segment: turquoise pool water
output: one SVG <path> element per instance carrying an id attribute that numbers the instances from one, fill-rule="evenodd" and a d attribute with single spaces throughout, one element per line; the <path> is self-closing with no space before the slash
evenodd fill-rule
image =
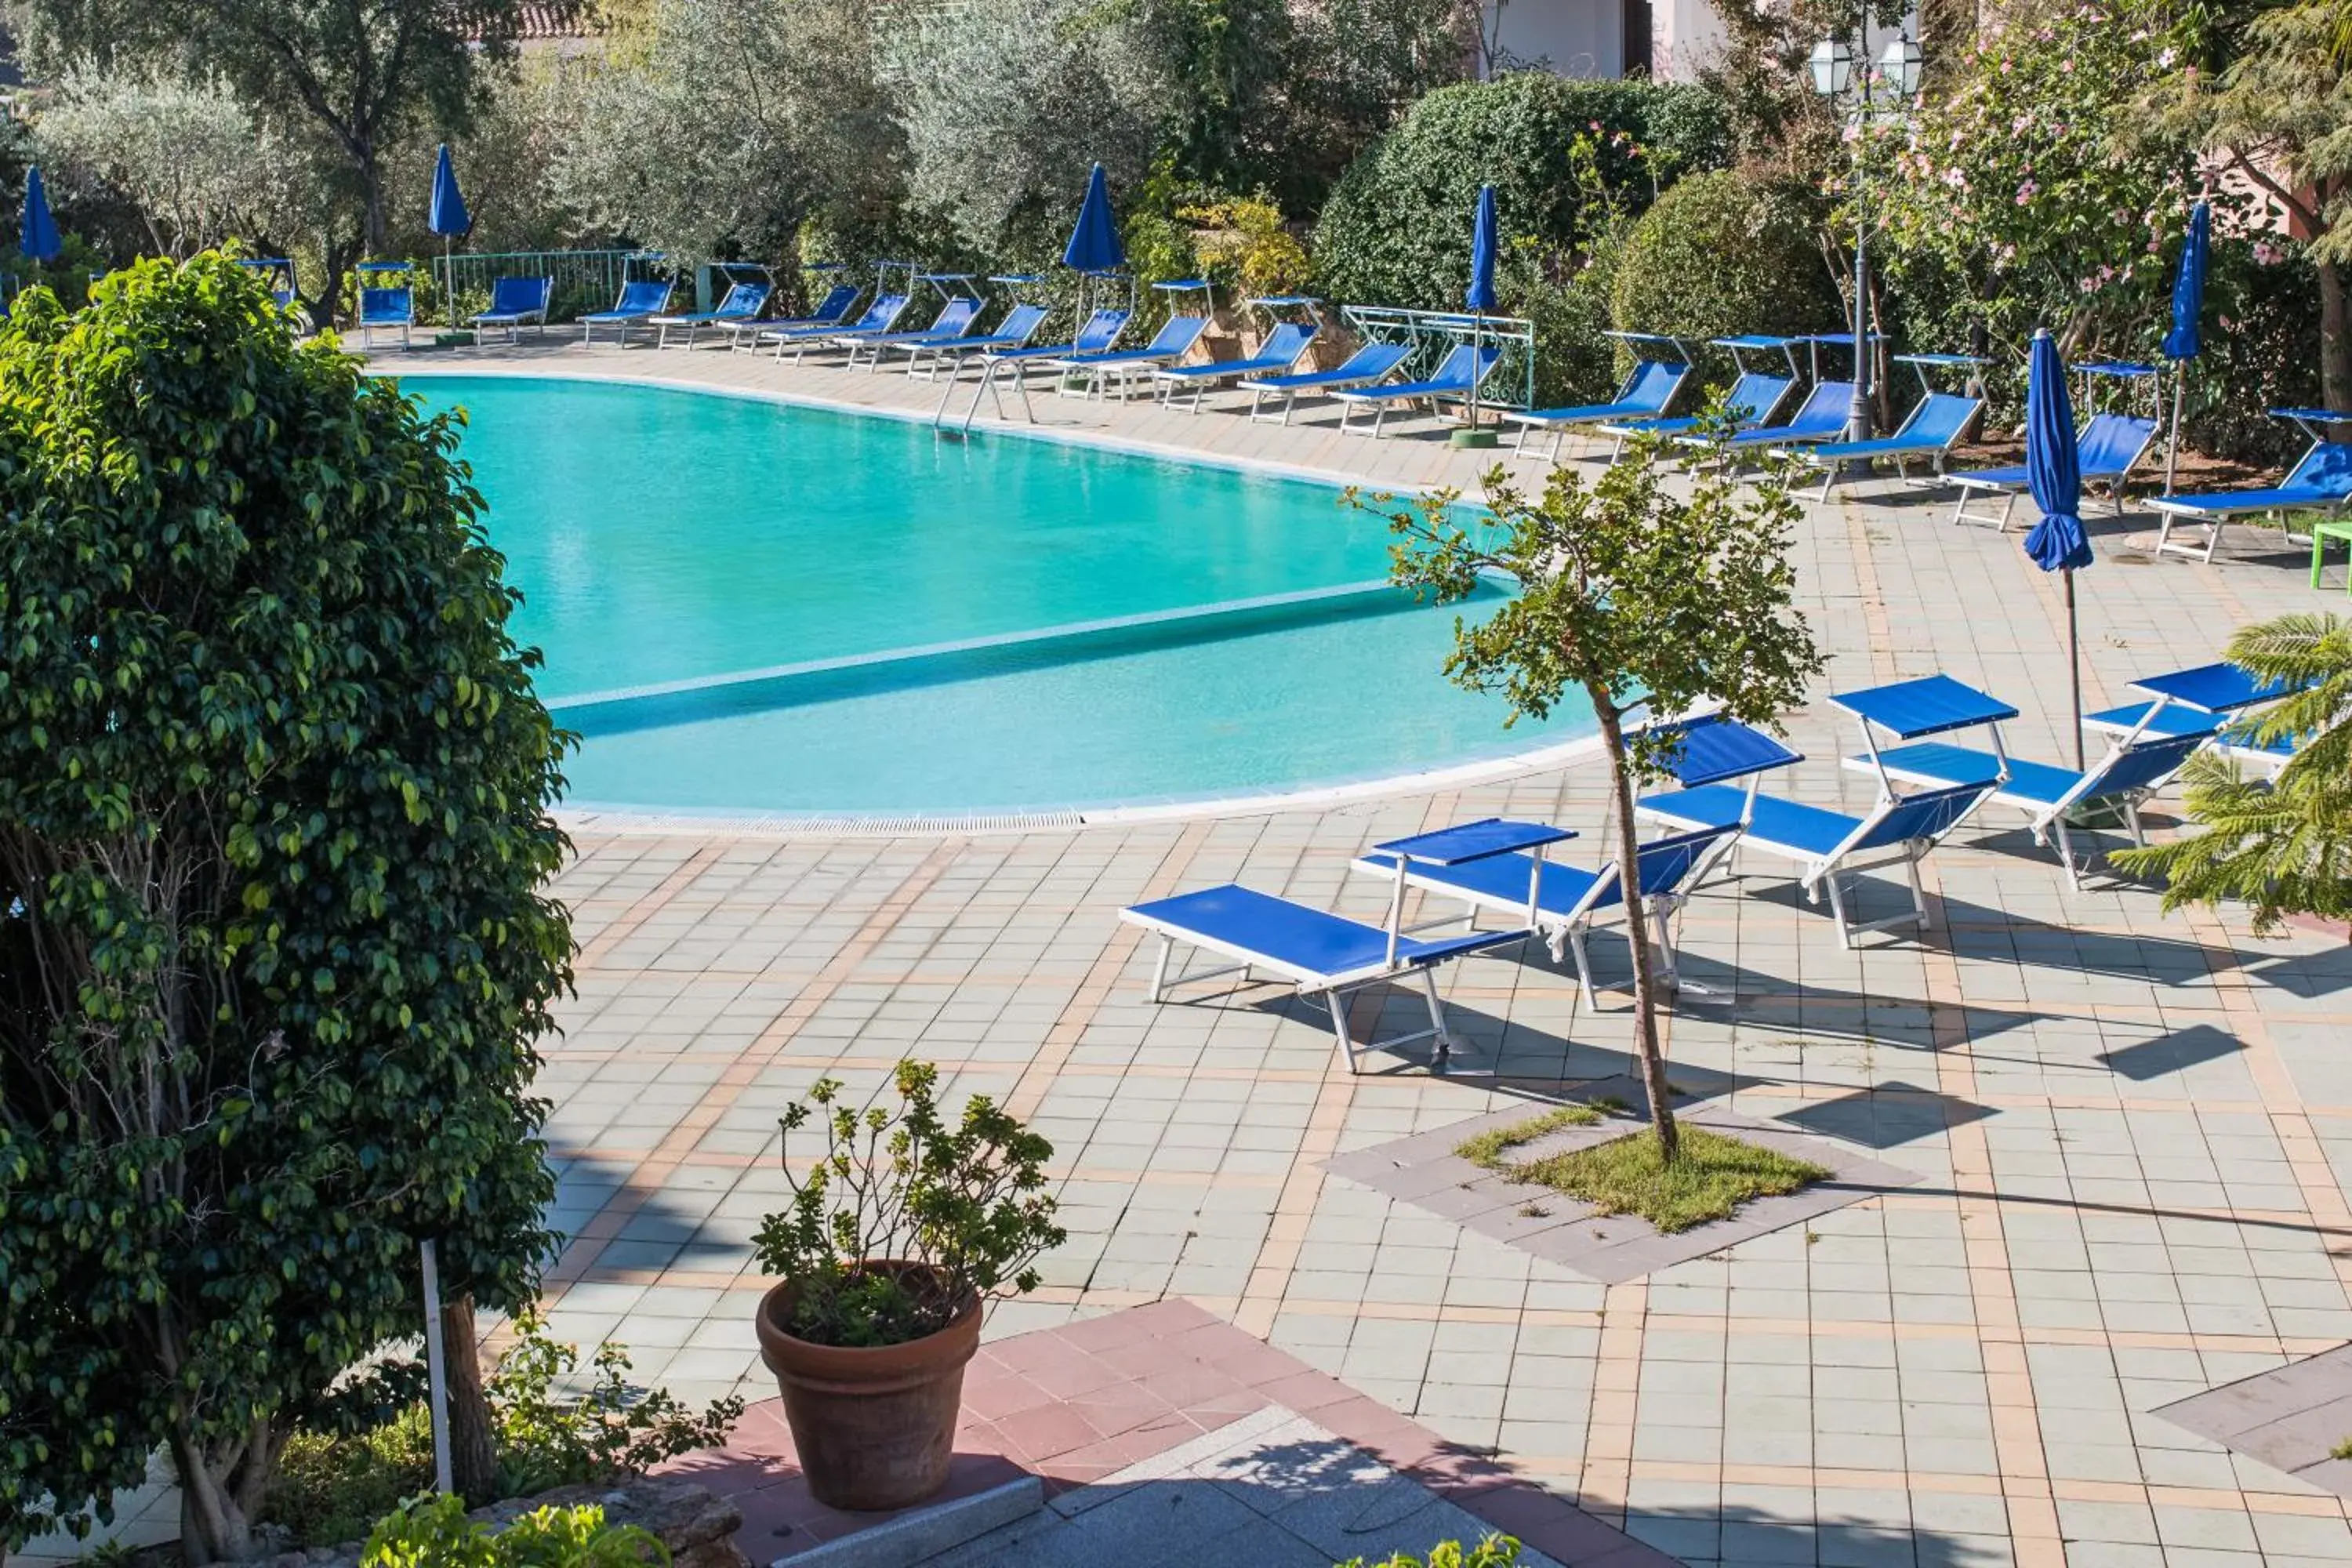
<path id="1" fill-rule="evenodd" d="M 1458 691 L 1441 677 L 1454 613 L 1415 605 L 1385 586 L 1389 534 L 1324 486 L 1003 435 L 944 442 L 924 425 L 671 389 L 546 379 L 410 375 L 403 384 L 432 406 L 463 405 L 472 420 L 462 445 L 523 603 L 514 631 L 546 652 L 541 690 L 585 742 L 567 769 L 575 806 L 733 811 L 954 813 L 1055 809 L 1249 794 L 1412 771 L 1515 751 L 1579 732 L 1570 721 L 1504 731 L 1500 702 Z"/>

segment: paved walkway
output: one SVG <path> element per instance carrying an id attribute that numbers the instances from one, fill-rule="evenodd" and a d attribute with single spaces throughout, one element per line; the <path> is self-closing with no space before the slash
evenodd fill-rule
<path id="1" fill-rule="evenodd" d="M 994 1333 L 1182 1295 L 1459 1443 L 1479 1446 L 1686 1562 L 2340 1563 L 2352 1558 L 2344 1502 L 2151 1415 L 2155 1407 L 2351 1339 L 2352 950 L 2319 932 L 2257 942 L 2236 913 L 2162 916 L 2151 892 L 2101 878 L 2079 894 L 2020 833 L 1970 833 L 1928 864 L 1939 933 L 1847 951 L 1763 860 L 1694 901 L 1682 933 L 1695 975 L 1738 993 L 1672 1019 L 1676 1080 L 1736 1112 L 1841 1135 L 1922 1178 L 1917 1185 L 1630 1283 L 1604 1287 L 1321 1172 L 1327 1156 L 1486 1113 L 1517 1096 L 1413 1076 L 1349 1078 L 1311 1016 L 1266 988 L 1144 1005 L 1147 948 L 1113 917 L 1123 903 L 1227 878 L 1376 919 L 1381 894 L 1344 870 L 1366 842 L 1494 811 L 1597 826 L 1600 781 L 1590 768 L 1328 810 L 967 839 L 743 839 L 585 835 L 562 884 L 583 941 L 580 994 L 546 1071 L 572 1245 L 554 1280 L 559 1331 L 630 1343 L 642 1373 L 684 1392 L 765 1391 L 745 1322 L 759 1285 L 747 1241 L 779 1189 L 774 1115 L 821 1073 L 870 1085 L 902 1054 L 940 1061 L 959 1091 L 998 1094 L 1055 1140 L 1071 1243 L 1048 1261 L 1045 1290 L 995 1315 Z M 1905 501 L 1811 510 L 1796 555 L 1805 601 L 1834 657 L 1822 691 L 1945 669 L 2025 709 L 2011 737 L 2024 755 L 2063 758 L 2063 604 L 2011 536 L 1949 525 L 1940 506 Z M 2087 701 L 2120 701 L 2129 678 L 2209 658 L 2241 621 L 2336 603 L 2249 531 L 2216 566 L 2149 558 L 2139 517 L 2093 523 L 2103 561 L 2082 582 Z M 1552 967 L 1495 958 L 1456 967 L 1446 986 L 1458 1025 L 1535 1093 L 1626 1068 L 1622 995 L 1589 1007 Z M 1232 418 L 1060 403 L 1049 416 L 1127 439 L 1412 483 L 1466 479 L 1478 461 L 1426 438 L 1372 442 Z M 730 355 L 564 351 L 556 363 L 889 405 L 923 404 L 928 388 Z M 1796 716 L 1797 793 L 1860 808 L 1867 782 L 1833 765 L 1853 736 L 1820 704 Z"/>
<path id="2" fill-rule="evenodd" d="M 1199 989 L 1166 1008 L 1142 1003 L 1149 952 L 1114 914 L 1133 900 L 1228 879 L 1375 919 L 1383 895 L 1344 869 L 1367 842 L 1490 812 L 1598 826 L 1601 781 L 1589 767 L 1311 810 L 969 837 L 713 837 L 583 829 L 560 885 L 583 943 L 578 993 L 542 1073 L 570 1245 L 549 1283 L 557 1333 L 627 1343 L 640 1376 L 688 1396 L 770 1394 L 751 1341 L 751 1235 L 780 1193 L 775 1115 L 821 1074 L 869 1087 L 906 1054 L 940 1062 L 955 1093 L 993 1093 L 1053 1139 L 1070 1243 L 1045 1262 L 1046 1288 L 993 1315 L 996 1336 L 1180 1296 L 1689 1563 L 2322 1564 L 2352 1561 L 2346 1501 L 2150 1413 L 2352 1339 L 2352 949 L 2328 932 L 2256 942 L 2237 911 L 2163 916 L 2152 892 L 2100 876 L 2074 892 L 2048 856 L 1990 815 L 1927 868 L 1938 928 L 1926 942 L 1879 936 L 1852 953 L 1763 858 L 1696 899 L 1682 927 L 1690 974 L 1736 994 L 1682 1006 L 1670 1022 L 1675 1081 L 1728 1111 L 1846 1139 L 1916 1184 L 1643 1278 L 1607 1286 L 1323 1171 L 1324 1160 L 1624 1072 L 1629 1035 L 1622 993 L 1589 1006 L 1557 967 L 1503 956 L 1457 965 L 1445 981 L 1455 1026 L 1510 1075 L 1505 1086 L 1344 1071 L 1316 1019 L 1272 989 Z M 2016 751 L 2062 760 L 2063 605 L 2010 535 L 1948 524 L 1948 507 L 1899 498 L 1810 510 L 1796 556 L 1804 602 L 1834 656 L 1820 693 L 1942 669 L 2017 702 Z M 2148 557 L 2139 517 L 2092 522 L 2102 562 L 2082 580 L 2087 701 L 2120 701 L 2129 678 L 2212 658 L 2234 625 L 2291 608 L 2343 607 L 2250 530 L 2212 567 Z M 1324 416 L 1287 431 L 1232 417 L 1062 403 L 1047 411 L 1071 431 L 1402 483 L 1468 479 L 1478 462 L 1427 439 L 1343 440 Z M 913 410 L 937 395 L 921 384 L 723 354 L 529 348 L 479 355 L 481 368 L 669 378 Z M 1795 794 L 1858 810 L 1869 790 L 1834 761 L 1853 739 L 1821 703 L 1794 717 Z M 1594 943 L 1602 975 L 1624 971 L 1622 945 Z"/>

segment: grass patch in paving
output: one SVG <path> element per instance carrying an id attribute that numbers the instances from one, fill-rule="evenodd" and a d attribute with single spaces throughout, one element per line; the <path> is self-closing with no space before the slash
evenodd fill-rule
<path id="1" fill-rule="evenodd" d="M 1504 1156 L 1512 1151 L 1564 1128 L 1594 1125 L 1604 1119 L 1601 1111 L 1586 1104 L 1566 1104 L 1529 1119 L 1473 1136 L 1456 1147 L 1455 1154 L 1474 1164 L 1491 1171 L 1505 1171 L 1512 1168 Z"/>
<path id="2" fill-rule="evenodd" d="M 1688 1124 L 1681 1125 L 1681 1156 L 1671 1167 L 1662 1163 L 1655 1133 L 1645 1129 L 1609 1142 L 1535 1161 L 1512 1161 L 1508 1152 L 1565 1127 L 1592 1125 L 1602 1118 L 1590 1107 L 1570 1105 L 1480 1135 L 1459 1145 L 1455 1152 L 1476 1165 L 1591 1203 L 1602 1215 L 1634 1215 L 1665 1235 L 1732 1215 L 1741 1205 L 1758 1197 L 1786 1194 L 1832 1176 L 1829 1170 L 1783 1153 Z"/>
<path id="3" fill-rule="evenodd" d="M 2335 1459 L 2341 1460 L 2352 1459 L 2352 1437 L 2347 1437 L 2336 1445 L 2330 1451 L 2330 1457 Z"/>

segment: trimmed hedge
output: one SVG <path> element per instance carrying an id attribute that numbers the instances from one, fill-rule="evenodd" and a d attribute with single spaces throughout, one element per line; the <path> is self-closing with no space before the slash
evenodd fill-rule
<path id="1" fill-rule="evenodd" d="M 1472 207 L 1481 183 L 1496 183 L 1505 247 L 1574 249 L 1583 247 L 1604 197 L 1580 171 L 1576 142 L 1600 126 L 1598 172 L 1602 184 L 1635 209 L 1684 171 L 1720 164 L 1733 142 L 1723 101 L 1704 87 L 1632 80 L 1578 80 L 1532 71 L 1442 89 L 1420 100 L 1399 125 L 1351 163 L 1323 211 L 1313 237 L 1319 290 L 1335 300 L 1423 308 L 1459 308 L 1468 268 Z"/>
<path id="2" fill-rule="evenodd" d="M 1666 332 L 1695 340 L 1747 332 L 1796 332 L 1836 330 L 1842 323 L 1842 305 L 1819 246 L 1817 215 L 1809 194 L 1724 170 L 1694 174 L 1666 192 L 1637 223 L 1615 268 L 1612 314 L 1618 330 Z"/>

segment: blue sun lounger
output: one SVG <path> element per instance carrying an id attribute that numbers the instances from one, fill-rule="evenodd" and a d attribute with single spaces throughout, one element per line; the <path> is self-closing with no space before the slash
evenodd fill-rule
<path id="1" fill-rule="evenodd" d="M 406 284 L 369 286 L 364 283 L 365 278 L 407 275 L 411 270 L 404 262 L 361 263 L 356 269 L 362 274 L 363 285 L 360 289 L 357 320 L 363 349 L 371 348 L 375 332 L 398 331 L 404 351 L 412 347 L 411 332 L 415 323 L 414 288 Z"/>
<path id="2" fill-rule="evenodd" d="M 1466 401 L 1474 386 L 1484 382 L 1500 363 L 1500 349 L 1461 344 L 1452 349 L 1429 378 L 1419 382 L 1380 385 L 1362 389 L 1336 391 L 1331 395 L 1343 404 L 1339 432 L 1380 437 L 1387 411 L 1397 405 L 1426 401 L 1433 412 L 1440 412 L 1444 403 Z M 1354 409 L 1370 407 L 1372 416 L 1369 426 L 1350 424 Z"/>
<path id="3" fill-rule="evenodd" d="M 1024 347 L 1048 318 L 1048 308 L 1034 304 L 1018 304 L 990 331 L 943 340 L 922 337 L 909 341 L 881 341 L 877 347 L 883 353 L 902 353 L 908 356 L 908 374 L 929 377 L 942 363 L 949 368 L 951 380 L 965 356 Z M 922 368 L 927 358 L 931 363 L 929 369 Z"/>
<path id="4" fill-rule="evenodd" d="M 1282 400 L 1277 422 L 1287 426 L 1297 397 L 1301 394 L 1317 395 L 1377 384 L 1397 370 L 1409 356 L 1409 344 L 1371 342 L 1361 346 L 1340 365 L 1328 370 L 1246 379 L 1240 384 L 1254 394 L 1250 415 L 1253 421 L 1277 417 L 1262 413 L 1263 402 L 1268 394 L 1278 394 Z"/>
<path id="5" fill-rule="evenodd" d="M 848 349 L 846 365 L 855 367 L 862 352 L 870 354 L 870 368 L 878 373 L 884 348 L 925 347 L 950 342 L 970 335 L 985 301 L 976 296 L 950 295 L 929 325 L 919 330 L 874 333 L 845 331 L 834 339 L 831 345 Z"/>
<path id="6" fill-rule="evenodd" d="M 1831 700 L 1863 720 L 1866 752 L 1846 759 L 1849 767 L 1876 773 L 1889 792 L 1902 783 L 1933 787 L 1985 786 L 1989 802 L 2023 810 L 2036 843 L 2053 844 L 2073 885 L 2080 888 L 2083 867 L 2074 855 L 2066 817 L 2081 809 L 2110 805 L 2122 812 L 2135 843 L 2146 842 L 2137 811 L 2140 803 L 2168 781 L 2213 734 L 2213 721 L 2168 733 L 2136 731 L 2120 735 L 2098 764 L 2083 771 L 2013 758 L 2006 750 L 1998 726 L 2017 715 L 2013 708 L 1948 677 L 1937 676 L 1843 695 Z M 1989 750 L 1919 737 L 1981 727 L 1990 733 Z M 1874 726 L 1894 731 L 1907 743 L 1882 748 L 1871 732 Z"/>
<path id="7" fill-rule="evenodd" d="M 806 315 L 767 321 L 739 321 L 731 324 L 731 346 L 738 350 L 755 345 L 763 332 L 837 328 L 847 322 L 863 290 L 854 284 L 833 285 L 819 304 Z"/>
<path id="8" fill-rule="evenodd" d="M 1981 412 L 1982 398 L 1929 391 L 1912 409 L 1900 428 L 1890 436 L 1858 441 L 1815 442 L 1776 448 L 1774 454 L 1821 468 L 1823 481 L 1818 499 L 1826 504 L 1836 483 L 1853 468 L 1865 469 L 1878 459 L 1892 459 L 1896 465 L 1898 480 L 1907 479 L 1907 462 L 1916 459 L 1930 462 L 1939 472 L 1945 458 Z"/>
<path id="9" fill-rule="evenodd" d="M 1567 433 L 1580 427 L 1664 416 L 1692 372 L 1692 356 L 1678 338 L 1656 334 L 1611 331 L 1602 335 L 1635 342 L 1636 364 L 1610 403 L 1530 410 L 1504 410 L 1504 417 L 1519 425 L 1513 450 L 1524 454 L 1530 432 L 1549 431 L 1552 437 L 1549 458 L 1558 461 Z"/>
<path id="10" fill-rule="evenodd" d="M 1404 881 L 1409 887 L 1465 903 L 1472 925 L 1482 910 L 1499 912 L 1544 936 L 1556 963 L 1572 954 L 1580 987 L 1588 998 L 1595 993 L 1586 942 L 1597 921 L 1623 907 L 1624 891 L 1616 859 L 1608 860 L 1598 871 L 1543 860 L 1540 855 L 1513 852 L 1458 864 L 1403 863 Z M 1637 856 L 1639 892 L 1654 920 L 1662 961 L 1658 977 L 1670 987 L 1679 984 L 1670 921 L 1714 859 L 1729 847 L 1739 828 L 1728 824 L 1680 834 L 1642 845 Z M 1399 856 L 1378 848 L 1356 859 L 1351 868 L 1393 879 L 1399 868 Z"/>
<path id="11" fill-rule="evenodd" d="M 2321 431 L 2352 423 L 2352 416 L 2323 409 L 2270 409 L 2271 416 L 2297 424 L 2312 443 L 2278 487 L 2267 489 L 2176 495 L 2156 498 L 2149 502 L 2160 518 L 2157 551 L 2192 554 L 2210 563 L 2224 524 L 2232 518 L 2272 515 L 2284 521 L 2301 511 L 2340 511 L 2352 497 L 2352 443 L 2327 439 Z M 2201 552 L 2194 545 L 2172 542 L 2169 532 L 2178 522 L 2194 522 L 2204 528 L 2205 537 Z"/>
<path id="12" fill-rule="evenodd" d="M 670 282 L 653 279 L 640 279 L 625 282 L 614 308 L 583 315 L 579 319 L 583 329 L 583 344 L 592 342 L 596 327 L 612 326 L 617 329 L 618 341 L 625 348 L 634 329 L 647 322 L 667 310 L 674 288 Z"/>
<path id="13" fill-rule="evenodd" d="M 656 329 L 656 348 L 667 348 L 669 330 L 681 327 L 686 334 L 684 347 L 693 349 L 700 329 L 710 325 L 730 332 L 738 325 L 760 320 L 772 289 L 769 284 L 740 281 L 732 284 L 718 306 L 713 310 L 680 313 L 664 313 L 649 318 L 649 324 Z"/>
<path id="14" fill-rule="evenodd" d="M 467 324 L 473 328 L 478 347 L 489 329 L 505 328 L 511 342 L 519 342 L 520 325 L 533 324 L 537 332 L 543 334 L 551 297 L 552 279 L 542 277 L 502 276 L 494 279 L 488 309 L 467 319 Z"/>
<path id="15" fill-rule="evenodd" d="M 2158 427 L 2157 419 L 2105 411 L 2095 415 L 2076 435 L 2077 460 L 2083 484 L 2106 486 L 2116 514 L 2121 516 L 2123 486 L 2128 475 L 2146 454 Z M 1953 485 L 1960 489 L 1952 521 L 1989 523 L 2004 532 L 2019 497 L 2027 491 L 2027 468 L 2021 464 L 1947 472 L 1939 476 L 1912 480 L 1913 484 L 1928 487 Z M 1980 493 L 2003 497 L 1999 513 L 1969 512 L 1970 501 Z"/>
<path id="16" fill-rule="evenodd" d="M 1007 417 L 1002 397 L 1002 382 L 1008 379 L 1023 403 L 1024 416 L 1034 424 L 1034 409 L 1027 401 L 1026 374 L 1032 365 L 1047 365 L 1059 359 L 1109 350 L 1124 331 L 1132 315 L 1131 309 L 1097 309 L 1068 343 L 1044 345 L 1024 344 L 982 353 L 982 374 L 962 424 L 968 431 L 983 395 L 992 396 L 999 417 Z"/>
<path id="17" fill-rule="evenodd" d="M 1255 376 L 1286 374 L 1304 356 L 1318 334 L 1318 327 L 1284 321 L 1273 327 L 1255 354 L 1244 359 L 1192 365 L 1164 366 L 1154 371 L 1154 382 L 1163 402 L 1173 406 L 1179 392 L 1190 392 L 1189 410 L 1197 414 L 1206 391 L 1225 383 Z"/>
<path id="18" fill-rule="evenodd" d="M 788 349 L 795 351 L 795 363 L 803 356 L 809 347 L 836 342 L 845 335 L 880 335 L 890 331 L 910 300 L 908 295 L 900 291 L 877 295 L 855 322 L 845 328 L 838 324 L 802 327 L 779 324 L 760 330 L 756 341 L 762 344 L 773 342 L 776 346 L 776 356 L 780 361 Z"/>
<path id="19" fill-rule="evenodd" d="M 1732 785 L 1719 784 L 1644 797 L 1640 809 L 1659 820 L 1689 830 L 1743 822 L 1739 844 L 1797 863 L 1799 884 L 1813 902 L 1826 888 L 1843 947 L 1853 948 L 1855 936 L 1877 930 L 1933 925 L 1917 874 L 1917 864 L 1949 833 L 1978 808 L 1990 790 L 1990 784 L 1973 784 L 1903 797 L 1882 797 L 1863 817 L 1769 796 L 1751 796 Z M 1913 906 L 1910 912 L 1870 921 L 1849 919 L 1839 878 L 1843 874 L 1899 862 L 1908 877 Z"/>
<path id="20" fill-rule="evenodd" d="M 1151 1001 L 1160 1003 L 1170 986 L 1192 980 L 1263 970 L 1290 982 L 1300 995 L 1319 998 L 1329 1013 L 1334 1037 L 1351 1073 L 1360 1071 L 1360 1051 L 1384 1050 L 1430 1038 L 1436 1042 L 1434 1070 L 1446 1071 L 1453 1048 L 1433 973 L 1435 966 L 1481 951 L 1521 942 L 1532 933 L 1528 929 L 1468 932 L 1438 939 L 1419 938 L 1401 930 L 1405 882 L 1393 874 L 1386 924 L 1374 926 L 1231 884 L 1128 908 L 1119 918 L 1162 937 L 1150 984 Z M 1379 845 L 1402 865 L 1456 865 L 1540 847 L 1573 835 L 1544 825 L 1492 820 Z M 1347 994 L 1367 985 L 1402 980 L 1418 974 L 1424 987 L 1431 1028 L 1385 1039 L 1354 1040 L 1348 1020 Z M 1234 965 L 1190 974 L 1169 973 L 1171 951 L 1180 943 L 1234 959 Z"/>
<path id="21" fill-rule="evenodd" d="M 1792 339 L 1752 336 L 1715 340 L 1709 345 L 1729 349 L 1737 362 L 1743 350 L 1779 348 L 1789 359 L 1789 374 L 1748 369 L 1742 361 L 1738 376 L 1723 399 L 1720 417 L 1727 421 L 1732 434 L 1757 428 L 1774 416 L 1798 382 Z M 1612 462 L 1622 454 L 1626 440 L 1640 437 L 1672 437 L 1697 432 L 1709 422 L 1706 415 L 1601 421 L 1594 427 L 1596 433 L 1612 437 Z"/>
<path id="22" fill-rule="evenodd" d="M 715 327 L 731 335 L 735 328 L 760 320 L 772 291 L 772 285 L 762 282 L 740 281 L 732 283 L 716 309 L 706 311 L 657 314 L 648 323 L 656 328 L 656 348 L 667 348 L 668 332 L 674 328 L 685 329 L 685 347 L 692 349 L 703 326 Z"/>
<path id="23" fill-rule="evenodd" d="M 1981 805 L 1995 785 L 1990 778 L 1906 795 L 1882 773 L 1878 799 L 1864 816 L 1789 801 L 1714 782 L 1642 798 L 1637 806 L 1643 814 L 1685 830 L 1737 822 L 1746 825 L 1738 844 L 1797 864 L 1799 885 L 1812 902 L 1826 890 L 1843 947 L 1852 948 L 1857 936 L 1869 931 L 1933 924 L 1918 876 L 1918 864 Z M 2016 717 L 2013 710 L 1943 676 L 1832 697 L 1831 702 L 1862 720 L 1865 742 L 1874 746 L 1873 725 L 1908 740 Z M 1874 921 L 1858 921 L 1849 915 L 1840 877 L 1891 864 L 1904 868 L 1913 905 L 1908 911 Z"/>
<path id="24" fill-rule="evenodd" d="M 1058 386 L 1066 394 L 1075 384 L 1077 395 L 1091 398 L 1108 395 L 1110 381 L 1117 380 L 1121 401 L 1129 395 L 1134 374 L 1176 365 L 1198 342 L 1209 324 L 1208 316 L 1177 315 L 1170 317 L 1149 342 L 1139 347 L 1071 353 L 1045 362 L 1047 368 L 1056 373 Z"/>
<path id="25" fill-rule="evenodd" d="M 2133 681 L 2131 687 L 2150 699 L 2085 715 L 2085 726 L 2111 735 L 2210 734 L 2213 750 L 2233 762 L 2276 769 L 2294 758 L 2296 742 L 2288 736 L 2266 742 L 2255 741 L 2253 710 L 2272 704 L 2295 689 L 2282 682 L 2260 680 L 2238 665 L 2220 662 Z"/>
<path id="26" fill-rule="evenodd" d="M 1747 451 L 1760 447 L 1769 448 L 1842 438 L 1846 429 L 1853 389 L 1852 382 L 1817 382 L 1788 423 L 1777 426 L 1757 426 L 1725 437 L 1701 432 L 1676 437 L 1679 444 L 1720 451 L 1727 461 Z"/>

